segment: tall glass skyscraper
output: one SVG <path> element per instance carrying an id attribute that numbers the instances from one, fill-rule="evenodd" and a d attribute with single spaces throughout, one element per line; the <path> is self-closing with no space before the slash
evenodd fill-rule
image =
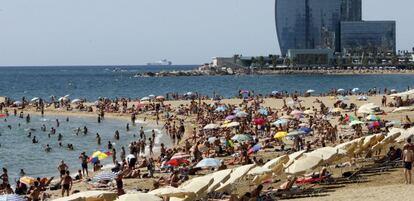
<path id="1" fill-rule="evenodd" d="M 337 50 L 339 46 L 339 40 L 338 36 L 339 30 L 339 22 L 343 16 L 341 14 L 342 0 L 276 0 L 276 21 L 277 33 L 282 54 L 285 55 L 288 49 L 306 49 L 327 48 Z"/>

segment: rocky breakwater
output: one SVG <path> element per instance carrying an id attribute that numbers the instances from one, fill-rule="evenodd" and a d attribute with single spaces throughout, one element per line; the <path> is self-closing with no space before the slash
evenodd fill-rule
<path id="1" fill-rule="evenodd" d="M 249 73 L 248 69 L 243 69 L 241 68 L 237 69 L 225 67 L 218 67 L 202 66 L 198 68 L 191 70 L 175 71 L 171 71 L 149 72 L 145 72 L 136 74 L 135 77 L 167 77 L 188 76 L 210 76 L 229 75 L 238 75 L 249 74 Z"/>

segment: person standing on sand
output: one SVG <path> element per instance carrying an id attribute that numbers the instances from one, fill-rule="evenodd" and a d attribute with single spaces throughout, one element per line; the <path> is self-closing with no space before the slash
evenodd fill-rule
<path id="1" fill-rule="evenodd" d="M 66 194 L 68 197 L 73 184 L 73 180 L 70 175 L 70 172 L 68 171 L 66 171 L 66 174 L 62 177 L 61 181 L 62 191 L 62 197 L 64 197 L 64 194 L 66 190 Z"/>
<path id="2" fill-rule="evenodd" d="M 414 161 L 414 153 L 410 144 L 406 143 L 403 148 L 403 152 L 402 159 L 404 163 L 404 170 L 405 184 L 411 184 L 411 180 L 412 174 L 411 175 L 412 164 Z"/>
<path id="3" fill-rule="evenodd" d="M 66 171 L 68 168 L 68 167 L 64 162 L 62 159 L 61 162 L 58 167 L 58 171 L 59 171 L 61 179 L 64 175 L 65 175 Z"/>

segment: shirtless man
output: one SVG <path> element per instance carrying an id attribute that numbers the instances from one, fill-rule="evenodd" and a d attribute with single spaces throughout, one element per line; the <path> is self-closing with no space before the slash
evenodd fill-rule
<path id="1" fill-rule="evenodd" d="M 414 153 L 410 145 L 408 143 L 404 145 L 403 150 L 402 157 L 404 164 L 404 168 L 405 184 L 411 184 L 411 180 L 412 174 L 411 175 L 412 164 L 414 161 Z"/>
<path id="2" fill-rule="evenodd" d="M 65 175 L 68 168 L 68 167 L 64 162 L 62 159 L 61 162 L 58 167 L 58 172 L 59 170 L 60 176 L 61 178 Z"/>
<path id="3" fill-rule="evenodd" d="M 34 183 L 34 188 L 31 192 L 30 195 L 30 199 L 31 197 L 32 201 L 38 201 L 42 200 L 40 198 L 41 191 L 39 185 L 39 184 L 36 180 Z"/>
<path id="4" fill-rule="evenodd" d="M 70 175 L 70 172 L 68 171 L 66 171 L 66 174 L 62 177 L 61 181 L 62 191 L 62 197 L 64 197 L 64 194 L 66 190 L 66 195 L 69 196 L 69 193 L 72 187 L 73 181 L 73 180 Z"/>

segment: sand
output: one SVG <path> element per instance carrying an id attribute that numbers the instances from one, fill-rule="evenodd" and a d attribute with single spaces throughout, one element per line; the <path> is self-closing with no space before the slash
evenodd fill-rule
<path id="1" fill-rule="evenodd" d="M 395 200 L 398 196 L 400 200 L 410 200 L 414 195 L 414 191 L 411 191 L 411 186 L 402 185 L 403 178 L 401 169 L 397 169 L 392 172 L 387 172 L 380 175 L 369 176 L 369 182 L 360 184 L 351 184 L 339 187 L 327 193 L 322 194 L 323 196 L 308 198 L 296 199 L 299 200 L 387 200 Z M 137 189 L 152 189 L 152 184 L 155 179 L 124 179 L 124 184 L 126 191 L 133 191 Z M 93 112 L 91 113 L 75 111 L 67 111 L 60 109 L 47 108 L 44 115 L 55 115 L 85 117 L 97 117 L 97 113 Z M 336 100 L 334 97 L 301 97 L 302 102 L 301 105 L 307 108 L 315 107 L 319 109 L 319 104 L 313 102 L 317 98 L 326 104 L 327 107 L 332 107 Z M 412 120 L 414 117 L 414 111 L 408 112 L 401 114 L 389 113 L 395 108 L 381 107 L 387 114 L 380 117 L 389 120 L 400 120 L 407 114 Z M 381 106 L 381 96 L 369 96 L 367 101 L 357 101 L 357 96 L 350 96 L 348 103 L 354 103 L 359 106 L 370 102 Z M 274 109 L 280 109 L 283 104 L 283 100 L 279 99 L 267 98 L 262 105 Z M 194 126 L 194 117 L 185 117 L 186 132 L 184 138 L 190 137 L 189 133 Z M 265 160 L 277 157 L 278 153 L 267 151 L 257 153 L 255 157 L 262 158 Z M 105 116 L 111 118 L 117 118 L 130 121 L 130 114 L 106 113 Z M 191 101 L 166 101 L 165 104 L 169 104 L 174 107 L 181 105 L 187 105 Z M 139 114 L 137 118 L 142 119 L 146 117 L 148 123 L 155 123 L 154 116 L 147 114 Z M 75 184 L 72 190 L 77 190 L 84 191 L 88 189 L 85 182 Z M 220 102 L 230 104 L 237 104 L 241 103 L 242 99 L 227 99 Z M 59 197 L 60 191 L 48 191 L 54 198 Z M 24 109 L 31 113 L 36 112 L 32 109 Z M 334 170 L 335 176 L 339 175 L 338 170 Z M 286 178 L 283 174 L 279 179 L 283 180 Z M 214 102 L 209 100 L 205 101 L 202 102 L 210 103 Z M 146 173 L 146 169 L 142 169 L 142 173 Z M 289 103 L 291 100 L 289 97 L 286 101 Z M 253 186 L 247 187 L 251 189 L 255 188 Z M 157 178 L 162 175 L 156 174 Z M 278 186 L 278 183 L 271 186 Z M 391 101 L 390 96 L 387 101 Z M 337 121 L 335 117 L 332 121 Z M 164 123 L 160 121 L 160 126 Z M 354 114 L 348 111 L 348 114 Z M 133 105 L 132 101 L 129 105 Z M 225 160 L 231 157 L 226 157 Z"/>

